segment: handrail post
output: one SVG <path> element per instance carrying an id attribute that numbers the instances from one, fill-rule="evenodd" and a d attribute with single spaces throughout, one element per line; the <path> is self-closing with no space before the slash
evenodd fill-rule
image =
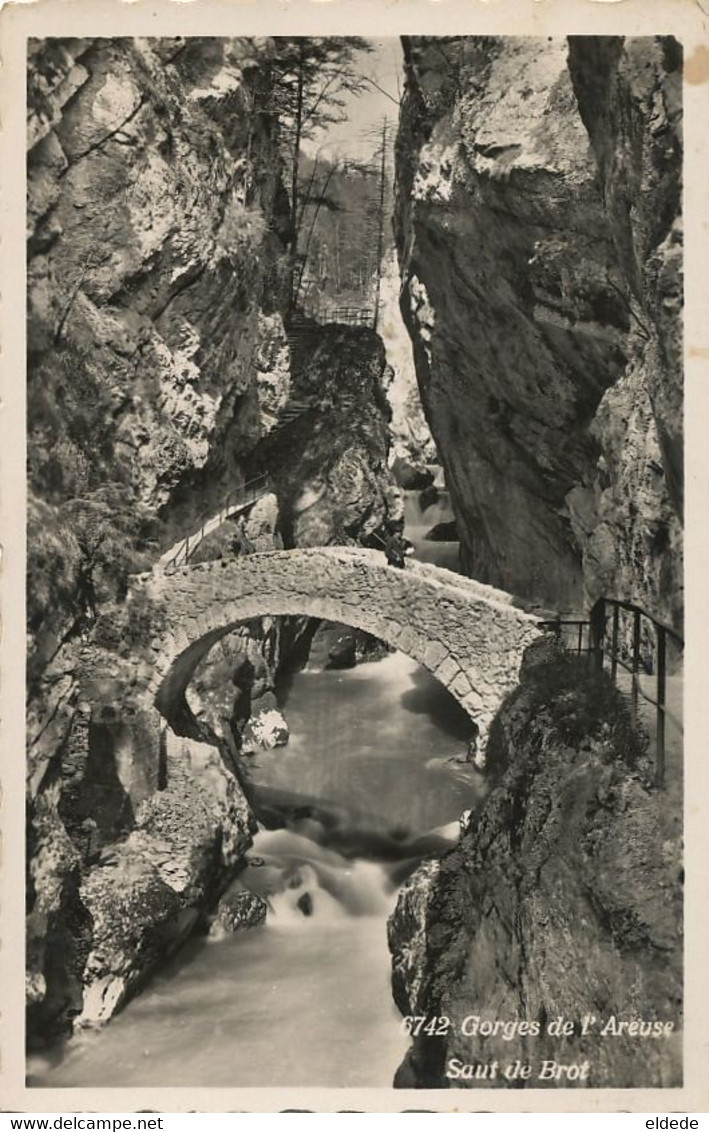
<path id="1" fill-rule="evenodd" d="M 563 620 L 560 616 L 539 624 L 548 632 L 553 631 L 558 641 L 562 641 L 562 631 L 575 626 L 578 630 L 577 649 L 583 651 L 583 631 L 585 626 L 588 633 L 588 652 L 594 654 L 596 666 L 600 672 L 604 669 L 606 657 L 610 655 L 610 669 L 612 682 L 616 686 L 618 665 L 631 674 L 630 711 L 634 724 L 639 722 L 640 697 L 656 709 L 654 735 L 655 741 L 654 782 L 657 789 L 665 786 L 667 742 L 666 729 L 668 716 L 682 731 L 682 726 L 667 709 L 667 637 L 683 645 L 682 638 L 672 629 L 655 620 L 653 616 L 628 601 L 599 598 L 590 611 L 587 621 Z M 649 621 L 655 632 L 655 646 L 653 659 L 643 660 L 641 653 L 642 641 L 642 617 Z M 624 624 L 622 647 L 619 647 L 621 609 L 632 614 L 631 643 L 631 657 L 628 663 Z M 654 698 L 641 685 L 641 671 L 656 677 Z M 612 607 L 612 625 L 609 645 L 608 626 L 608 606 Z M 574 651 L 570 639 L 568 651 Z"/>
<path id="2" fill-rule="evenodd" d="M 613 610 L 611 648 L 611 679 L 613 684 L 616 684 L 617 675 L 618 653 L 619 623 L 619 607 L 614 603 Z"/>
<path id="3" fill-rule="evenodd" d="M 631 704 L 633 719 L 637 719 L 638 703 L 639 673 L 640 653 L 640 612 L 636 608 L 633 612 L 632 669 Z"/>
<path id="4" fill-rule="evenodd" d="M 665 771 L 665 717 L 666 695 L 666 634 L 664 628 L 658 624 L 656 628 L 657 638 L 656 699 L 657 716 L 656 721 L 656 762 L 655 785 L 660 788 L 664 787 Z"/>
<path id="5" fill-rule="evenodd" d="M 598 671 L 602 671 L 604 660 L 605 630 L 606 618 L 606 603 L 604 598 L 599 598 L 591 610 L 590 619 L 590 645 L 595 657 L 595 665 Z"/>

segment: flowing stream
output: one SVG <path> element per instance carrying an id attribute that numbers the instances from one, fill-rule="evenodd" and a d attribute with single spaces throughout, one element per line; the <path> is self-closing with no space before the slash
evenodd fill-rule
<path id="1" fill-rule="evenodd" d="M 394 653 L 345 671 L 307 669 L 286 680 L 280 694 L 292 733 L 288 746 L 254 757 L 250 774 L 267 807 L 277 805 L 287 816 L 284 828 L 260 829 L 239 882 L 266 897 L 270 905 L 266 925 L 248 931 L 193 939 L 103 1032 L 85 1034 L 31 1061 L 29 1084 L 41 1086 L 390 1086 L 408 1045 L 391 995 L 386 920 L 395 903 L 399 886 L 423 856 L 442 849 L 457 838 L 459 815 L 480 802 L 485 784 L 464 760 L 468 724 L 464 713 L 437 681 L 403 654 Z"/>
<path id="2" fill-rule="evenodd" d="M 425 493 L 414 491 L 404 491 L 405 523 L 405 532 L 407 537 L 414 545 L 416 557 L 422 561 L 432 563 L 453 571 L 458 571 L 459 555 L 459 542 L 456 538 L 440 537 L 446 535 L 445 527 L 452 526 L 454 518 L 448 490 L 445 486 L 442 472 L 438 471 L 428 502 Z M 431 533 L 435 534 L 433 540 L 426 537 Z"/>

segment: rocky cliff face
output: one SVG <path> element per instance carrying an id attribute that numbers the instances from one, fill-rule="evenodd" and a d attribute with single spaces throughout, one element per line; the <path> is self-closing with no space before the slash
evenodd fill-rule
<path id="1" fill-rule="evenodd" d="M 411 37 L 404 41 L 407 79 L 397 146 L 398 188 L 396 227 L 402 274 L 402 310 L 412 337 L 424 408 L 444 464 L 460 531 L 463 564 L 470 574 L 557 608 L 580 607 L 602 593 L 634 600 L 676 624 L 681 618 L 680 510 L 681 488 L 680 51 L 670 40 L 561 40 L 476 37 L 442 40 Z"/>
<path id="2" fill-rule="evenodd" d="M 276 430 L 259 446 L 259 466 L 268 469 L 278 493 L 285 546 L 345 545 L 365 539 L 387 519 L 398 520 L 403 514 L 402 500 L 388 470 L 390 408 L 385 393 L 390 377 L 383 342 L 373 330 L 336 324 L 322 326 L 308 322 L 293 328 L 291 365 L 293 414 L 288 427 Z"/>
<path id="3" fill-rule="evenodd" d="M 682 945 L 681 837 L 676 818 L 678 806 L 652 789 L 643 750 L 607 677 L 590 678 L 567 659 L 529 656 L 521 685 L 498 715 L 489 749 L 491 770 L 497 780 L 481 811 L 465 822 L 458 847 L 438 861 L 427 863 L 406 883 L 389 926 L 395 999 L 403 1015 L 449 1018 L 451 1024 L 437 1036 L 420 1032 L 396 1079 L 400 1087 L 655 1087 L 681 1084 Z M 658 1024 L 662 1035 L 644 1038 L 617 1025 L 640 1021 Z M 504 1074 L 514 1063 L 531 1067 L 527 1077 Z M 579 1067 L 557 1077 L 544 1063 Z M 584 1016 L 595 1019 L 582 1034 Z M 572 1028 L 558 1030 L 559 1019 Z"/>
<path id="4" fill-rule="evenodd" d="M 272 472 L 272 492 L 203 541 L 201 560 L 303 543 L 355 540 L 399 506 L 388 479 L 384 357 L 380 341 L 368 331 L 311 329 L 305 342 L 284 326 L 287 229 L 276 123 L 267 113 L 270 42 L 244 39 L 126 40 L 40 41 L 30 44 L 28 191 L 28 392 L 30 516 L 28 529 L 30 897 L 28 957 L 31 1035 L 43 1041 L 78 1017 L 85 1025 L 106 1020 L 215 901 L 250 841 L 251 822 L 238 761 L 243 731 L 272 707 L 275 673 L 298 628 L 266 619 L 242 628 L 201 664 L 185 707 L 192 731 L 177 738 L 150 705 L 127 703 L 124 690 L 153 664 L 159 627 L 148 603 L 125 603 L 133 572 L 150 569 L 163 551 L 219 510 L 226 495 L 260 471 Z M 303 414 L 304 384 L 309 398 L 331 406 Z M 338 380 L 321 390 L 335 358 Z"/>
<path id="5" fill-rule="evenodd" d="M 618 262 L 628 287 L 631 324 L 627 344 L 628 363 L 621 380 L 604 395 L 591 428 L 601 450 L 592 481 L 566 498 L 583 555 L 586 586 L 591 597 L 604 592 L 620 598 L 623 590 L 666 620 L 681 628 L 683 611 L 682 545 L 683 487 L 683 399 L 681 166 L 682 48 L 672 39 L 573 39 L 569 40 L 569 67 L 580 112 L 591 141 Z"/>
<path id="6" fill-rule="evenodd" d="M 400 283 L 399 270 L 394 248 L 385 262 L 380 291 L 380 305 L 378 329 L 386 348 L 387 359 L 393 374 L 387 395 L 391 408 L 392 457 L 404 460 L 415 467 L 438 463 L 438 455 L 422 409 L 410 339 L 403 323 L 399 301 Z"/>
<path id="7" fill-rule="evenodd" d="M 243 481 L 248 456 L 288 394 L 287 345 L 279 312 L 284 207 L 273 123 L 256 109 L 264 90 L 268 45 L 250 40 L 119 40 L 46 41 L 31 45 L 29 76 L 29 218 L 28 309 L 30 486 L 33 490 L 30 570 L 51 580 L 46 595 L 31 587 L 30 626 L 41 662 L 72 621 L 77 591 L 85 590 L 84 605 L 111 593 L 139 553 L 188 531 L 201 510 Z M 209 464 L 209 489 L 201 476 Z"/>

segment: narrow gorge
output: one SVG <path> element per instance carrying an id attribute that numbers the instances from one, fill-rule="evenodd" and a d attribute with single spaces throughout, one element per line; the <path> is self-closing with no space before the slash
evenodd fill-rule
<path id="1" fill-rule="evenodd" d="M 678 1086 L 682 1077 L 682 443 L 681 48 L 673 39 L 409 37 L 400 41 L 327 38 L 33 39 L 28 60 L 27 982 L 29 1083 L 35 1087 L 150 1085 L 532 1088 Z"/>

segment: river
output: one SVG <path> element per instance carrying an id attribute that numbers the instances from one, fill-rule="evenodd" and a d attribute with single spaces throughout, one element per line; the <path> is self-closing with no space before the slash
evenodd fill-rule
<path id="1" fill-rule="evenodd" d="M 307 803 L 285 829 L 260 829 L 239 882 L 268 897 L 270 908 L 265 926 L 228 936 L 194 938 L 102 1032 L 87 1032 L 29 1062 L 29 1084 L 39 1086 L 389 1086 L 408 1045 L 391 995 L 386 920 L 396 901 L 398 887 L 421 855 L 456 838 L 460 813 L 480 802 L 485 784 L 463 758 L 469 726 L 464 713 L 437 681 L 402 653 L 394 653 L 345 671 L 307 669 L 284 680 L 279 696 L 291 730 L 290 744 L 252 759 L 251 780 L 271 796 L 296 795 Z M 412 518 L 418 503 L 406 501 Z"/>
<path id="2" fill-rule="evenodd" d="M 420 491 L 404 491 L 405 525 L 405 532 L 415 549 L 415 555 L 420 561 L 432 563 L 453 571 L 459 570 L 459 541 L 452 539 L 441 539 L 439 534 L 435 539 L 428 539 L 427 535 L 444 525 L 452 524 L 454 518 L 448 490 L 445 486 L 442 470 L 437 470 L 434 481 L 435 494 L 431 491 L 431 501 L 422 507 Z"/>

